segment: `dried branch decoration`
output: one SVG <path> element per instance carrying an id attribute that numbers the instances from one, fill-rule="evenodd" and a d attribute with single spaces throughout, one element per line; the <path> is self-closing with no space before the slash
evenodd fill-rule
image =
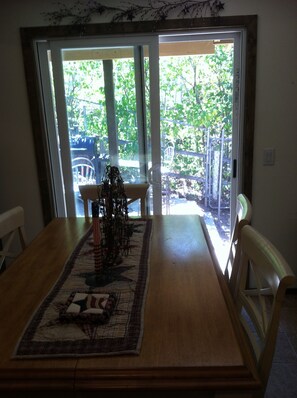
<path id="1" fill-rule="evenodd" d="M 214 17 L 218 16 L 219 12 L 224 9 L 224 2 L 217 0 L 158 0 L 156 1 L 150 0 L 144 5 L 135 4 L 131 3 L 127 3 L 121 6 L 111 6 L 105 5 L 95 0 L 90 0 L 84 3 L 80 0 L 76 0 L 72 6 L 67 6 L 61 2 L 58 2 L 59 10 L 51 12 L 43 13 L 44 17 L 53 25 L 59 25 L 62 21 L 67 20 L 74 25 L 83 25 L 91 22 L 93 16 L 101 17 L 107 15 L 112 15 L 111 22 L 132 21 L 137 18 L 141 20 L 145 19 L 160 20 L 166 20 L 173 12 L 178 17 L 189 17 L 193 18 L 210 16 Z"/>

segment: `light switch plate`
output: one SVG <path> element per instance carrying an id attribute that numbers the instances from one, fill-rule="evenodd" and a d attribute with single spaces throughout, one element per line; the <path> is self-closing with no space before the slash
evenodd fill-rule
<path id="1" fill-rule="evenodd" d="M 275 161 L 275 149 L 273 148 L 264 148 L 263 153 L 263 165 L 274 165 Z"/>

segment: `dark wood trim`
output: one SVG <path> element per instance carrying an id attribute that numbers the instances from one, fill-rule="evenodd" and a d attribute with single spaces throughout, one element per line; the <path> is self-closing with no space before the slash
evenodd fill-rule
<path id="1" fill-rule="evenodd" d="M 293 295 L 291 294 L 296 295 L 297 295 L 297 288 L 295 287 L 291 287 L 293 288 L 287 288 L 286 293 L 288 295 Z"/>
<path id="2" fill-rule="evenodd" d="M 244 116 L 243 139 L 242 168 L 242 191 L 250 200 L 252 203 L 252 180 L 253 176 L 252 172 L 253 168 L 253 156 L 254 134 L 255 110 L 256 75 L 257 38 L 257 17 L 254 15 L 246 26 L 247 41 L 246 44 L 246 74 L 245 83 Z"/>
<path id="3" fill-rule="evenodd" d="M 44 119 L 44 112 L 39 87 L 39 80 L 35 61 L 34 46 L 34 36 L 28 40 L 24 39 L 22 34 L 22 45 L 27 86 L 33 137 L 35 146 L 35 153 L 39 185 L 43 214 L 43 220 L 45 225 L 49 223 L 54 218 L 55 214 L 54 195 L 51 182 L 50 164 Z"/>
<path id="4" fill-rule="evenodd" d="M 256 67 L 257 32 L 257 15 L 235 16 L 210 18 L 183 19 L 159 21 L 148 21 L 113 23 L 91 24 L 80 26 L 49 26 L 20 28 L 27 86 L 36 156 L 44 222 L 46 224 L 55 216 L 55 212 L 52 187 L 51 183 L 50 162 L 48 154 L 44 122 L 44 112 L 39 90 L 38 76 L 34 56 L 34 41 L 43 39 L 91 37 L 109 35 L 140 35 L 154 33 L 173 33 L 221 28 L 242 28 L 246 30 L 247 41 L 246 46 L 246 69 L 243 144 L 242 165 L 242 190 L 252 202 L 252 176 L 253 154 L 255 107 Z"/>

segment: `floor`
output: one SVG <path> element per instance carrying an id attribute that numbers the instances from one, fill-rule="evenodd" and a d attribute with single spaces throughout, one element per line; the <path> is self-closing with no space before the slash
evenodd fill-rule
<path id="1" fill-rule="evenodd" d="M 297 398 L 297 294 L 288 293 L 283 306 L 282 311 L 277 344 L 272 367 L 270 376 L 266 391 L 265 398 Z"/>

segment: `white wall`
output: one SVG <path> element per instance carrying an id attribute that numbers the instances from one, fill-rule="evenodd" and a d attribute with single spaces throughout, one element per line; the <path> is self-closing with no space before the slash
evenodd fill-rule
<path id="1" fill-rule="evenodd" d="M 255 122 L 253 204 L 254 211 L 253 224 L 274 242 L 297 273 L 297 212 L 294 199 L 297 195 L 297 186 L 295 182 L 297 167 L 297 13 L 297 0 L 225 0 L 225 9 L 221 15 L 258 15 L 257 87 L 256 94 L 256 118 Z M 28 233 L 30 240 L 39 232 L 43 224 L 34 150 L 24 73 L 19 27 L 39 26 L 47 24 L 41 14 L 56 8 L 51 0 L 11 0 L 1 5 L 0 18 L 0 52 L 1 56 L 0 79 L 0 132 L 1 136 L 0 147 L 0 212 L 18 204 L 25 208 Z M 263 150 L 266 146 L 275 148 L 276 160 L 274 166 L 262 166 Z"/>

